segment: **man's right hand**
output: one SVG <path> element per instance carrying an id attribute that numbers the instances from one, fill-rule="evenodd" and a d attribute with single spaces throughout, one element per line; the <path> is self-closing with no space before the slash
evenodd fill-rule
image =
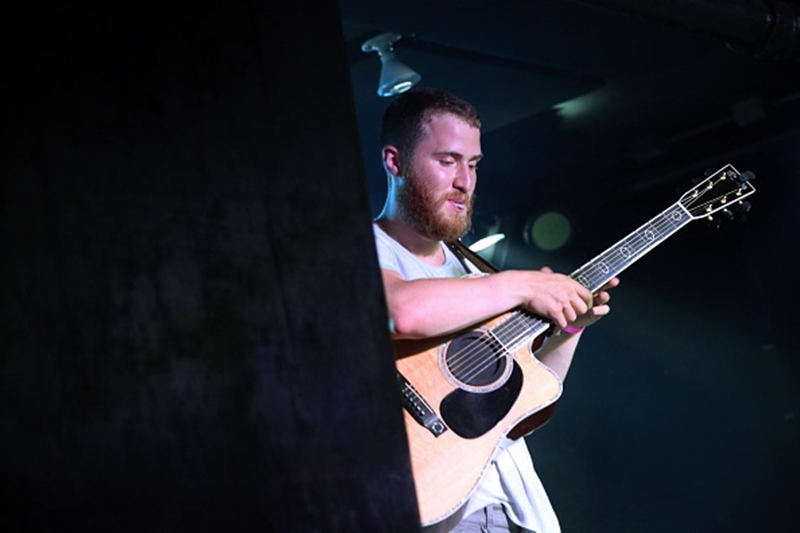
<path id="1" fill-rule="evenodd" d="M 589 311 L 592 307 L 593 299 L 591 291 L 567 275 L 555 273 L 547 266 L 537 271 L 506 271 L 515 290 L 519 291 L 519 297 L 522 302 L 521 306 L 539 316 L 551 320 L 561 329 Z"/>

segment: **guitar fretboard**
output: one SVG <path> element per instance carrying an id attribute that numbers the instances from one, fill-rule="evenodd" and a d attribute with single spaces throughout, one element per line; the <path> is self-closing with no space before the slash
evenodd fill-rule
<path id="1" fill-rule="evenodd" d="M 679 204 L 675 204 L 652 219 L 618 242 L 607 250 L 572 273 L 571 277 L 589 289 L 594 292 L 657 246 L 692 220 L 686 210 Z"/>

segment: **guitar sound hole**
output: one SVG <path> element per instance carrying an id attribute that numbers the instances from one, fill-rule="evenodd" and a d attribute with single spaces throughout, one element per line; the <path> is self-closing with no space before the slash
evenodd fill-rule
<path id="1" fill-rule="evenodd" d="M 446 366 L 453 376 L 459 381 L 471 386 L 484 386 L 494 383 L 503 376 L 508 363 L 503 350 L 499 343 L 491 337 L 472 331 L 453 340 L 450 344 L 445 356 Z"/>

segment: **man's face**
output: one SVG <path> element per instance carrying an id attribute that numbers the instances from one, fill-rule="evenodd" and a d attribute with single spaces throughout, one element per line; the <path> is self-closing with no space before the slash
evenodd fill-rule
<path id="1" fill-rule="evenodd" d="M 452 114 L 440 114 L 433 116 L 405 169 L 405 176 L 399 191 L 399 203 L 404 221 L 425 237 L 432 240 L 452 241 L 464 235 L 470 229 L 474 194 L 477 178 L 477 163 L 481 159 L 480 130 Z"/>

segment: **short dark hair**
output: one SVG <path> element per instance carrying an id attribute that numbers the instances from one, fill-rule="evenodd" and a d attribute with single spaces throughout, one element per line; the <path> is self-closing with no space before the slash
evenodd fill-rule
<path id="1" fill-rule="evenodd" d="M 381 148 L 390 145 L 394 146 L 399 150 L 401 163 L 407 163 L 423 134 L 423 129 L 433 116 L 439 114 L 452 114 L 460 118 L 472 126 L 477 128 L 481 127 L 480 117 L 474 107 L 468 102 L 446 90 L 431 88 L 414 88 L 400 94 L 385 110 L 382 120 L 380 138 Z"/>

